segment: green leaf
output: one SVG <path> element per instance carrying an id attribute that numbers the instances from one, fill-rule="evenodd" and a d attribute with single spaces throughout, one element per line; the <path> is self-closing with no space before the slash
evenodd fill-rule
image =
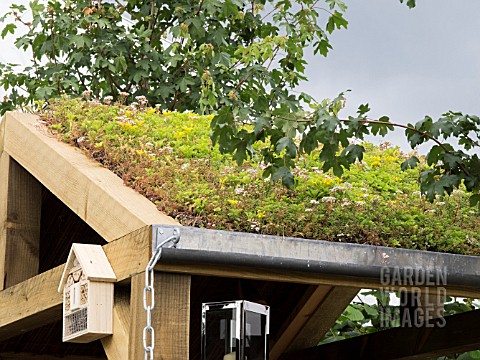
<path id="1" fill-rule="evenodd" d="M 359 117 L 361 117 L 370 111 L 369 105 L 367 104 L 361 104 L 358 108 L 357 113 Z"/>
<path id="2" fill-rule="evenodd" d="M 416 0 L 407 0 L 406 3 L 409 8 L 414 8 L 416 5 Z M 404 0 L 400 0 L 401 3 L 404 3 Z"/>
<path id="3" fill-rule="evenodd" d="M 318 53 L 319 53 L 325 57 L 327 56 L 330 49 L 333 49 L 332 45 L 325 39 L 321 39 L 323 40 L 317 41 L 314 45 L 314 55 Z"/>
<path id="4" fill-rule="evenodd" d="M 12 34 L 14 34 L 15 30 L 17 27 L 15 24 L 9 24 L 5 26 L 1 33 L 2 40 L 3 39 L 4 39 L 8 33 L 9 31 Z"/>
<path id="5" fill-rule="evenodd" d="M 294 179 L 293 175 L 288 167 L 283 166 L 272 170 L 273 171 L 272 176 L 272 182 L 276 182 L 280 179 L 282 180 L 282 184 L 288 188 L 292 188 L 294 184 Z"/>
<path id="6" fill-rule="evenodd" d="M 236 5 L 230 0 L 226 0 L 223 4 L 222 9 L 225 16 L 228 17 L 235 16 L 238 12 L 239 11 Z"/>
<path id="7" fill-rule="evenodd" d="M 462 163 L 462 158 L 461 156 L 448 153 L 447 153 L 442 159 L 445 165 L 449 168 L 455 168 L 458 164 Z"/>
<path id="8" fill-rule="evenodd" d="M 346 11 L 347 9 L 347 5 L 341 0 L 326 0 L 326 3 L 329 4 L 330 9 L 332 9 L 333 10 L 335 6 L 338 6 L 342 11 Z"/>
<path id="9" fill-rule="evenodd" d="M 369 316 L 373 317 L 377 317 L 379 315 L 378 310 L 373 307 L 373 306 L 366 304 L 365 303 L 364 308 L 365 311 Z"/>
<path id="10" fill-rule="evenodd" d="M 352 144 L 345 148 L 342 152 L 340 156 L 346 157 L 345 158 L 347 159 L 348 163 L 352 164 L 357 160 L 362 161 L 363 159 L 363 155 L 365 151 L 365 148 L 360 145 Z"/>
<path id="11" fill-rule="evenodd" d="M 417 146 L 428 140 L 428 138 L 424 135 L 415 130 L 413 130 L 413 126 L 410 124 L 407 125 L 411 128 L 405 130 L 405 134 L 413 150 L 416 146 Z"/>
<path id="12" fill-rule="evenodd" d="M 404 171 L 405 171 L 410 168 L 410 169 L 414 169 L 417 165 L 419 163 L 419 159 L 415 156 L 411 156 L 410 158 L 405 161 L 401 164 L 401 170 Z"/>
<path id="13" fill-rule="evenodd" d="M 364 319 L 362 312 L 355 308 L 351 305 L 349 305 L 345 311 L 346 315 L 350 320 L 355 321 L 359 321 Z"/>
<path id="14" fill-rule="evenodd" d="M 45 7 L 43 4 L 39 3 L 39 0 L 34 0 L 29 3 L 30 8 L 34 17 L 38 16 L 44 12 Z"/>
<path id="15" fill-rule="evenodd" d="M 241 141 L 236 145 L 235 152 L 233 155 L 233 158 L 236 162 L 238 166 L 241 166 L 248 156 L 247 153 L 247 145 L 245 142 Z"/>
<path id="16" fill-rule="evenodd" d="M 294 142 L 291 138 L 287 137 L 284 137 L 279 140 L 278 141 L 276 145 L 276 149 L 278 153 L 279 153 L 286 148 L 287 154 L 290 158 L 294 158 L 296 155 L 297 150 L 296 146 Z"/>
<path id="17" fill-rule="evenodd" d="M 127 63 L 125 57 L 122 55 L 120 55 L 115 58 L 114 64 L 117 72 L 123 72 L 127 71 Z"/>
<path id="18" fill-rule="evenodd" d="M 438 145 L 434 145 L 430 150 L 426 156 L 427 163 L 429 166 L 437 164 L 441 159 L 441 155 L 445 153 L 444 149 L 440 146 Z"/>
<path id="19" fill-rule="evenodd" d="M 343 14 L 337 11 L 335 11 L 330 17 L 327 23 L 326 28 L 327 32 L 332 33 L 335 29 L 335 28 L 339 29 L 342 27 L 347 28 L 348 22 L 343 16 Z"/>
<path id="20" fill-rule="evenodd" d="M 469 201 L 471 207 L 476 206 L 478 204 L 480 208 L 480 194 L 474 194 L 470 196 Z"/>
<path id="21" fill-rule="evenodd" d="M 181 78 L 178 84 L 181 91 L 184 92 L 186 91 L 188 86 L 190 85 L 194 85 L 195 84 L 195 80 L 191 77 L 190 76 L 186 76 L 182 78 Z"/>

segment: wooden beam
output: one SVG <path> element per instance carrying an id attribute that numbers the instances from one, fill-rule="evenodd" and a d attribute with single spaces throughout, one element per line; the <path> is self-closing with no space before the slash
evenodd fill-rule
<path id="1" fill-rule="evenodd" d="M 15 161 L 4 151 L 0 157 L 0 280 L 0 289 L 14 285 L 31 277 L 38 274 L 39 260 L 40 225 L 42 188 L 41 184 Z"/>
<path id="2" fill-rule="evenodd" d="M 142 227 L 151 224 L 164 224 L 179 225 L 176 221 L 158 211 L 154 204 L 141 195 L 124 185 L 122 180 L 110 171 L 93 160 L 87 158 L 80 150 L 56 140 L 43 125 L 39 123 L 37 116 L 29 114 L 7 112 L 4 119 L 5 125 L 5 151 L 43 184 L 47 188 L 107 241 L 111 241 Z"/>
<path id="3" fill-rule="evenodd" d="M 225 260 L 225 264 L 202 264 L 170 261 L 166 262 L 163 260 L 155 269 L 176 273 L 192 274 L 206 276 L 211 276 L 241 278 L 259 280 L 286 282 L 290 282 L 315 285 L 340 286 L 354 288 L 361 288 L 380 289 L 384 288 L 379 279 L 361 278 L 343 275 L 334 275 L 318 273 L 309 273 L 290 271 L 286 271 L 283 269 L 254 268 L 247 266 L 242 267 L 229 265 Z M 471 287 L 465 287 L 446 285 L 446 293 L 450 296 L 456 296 L 476 298 L 480 298 L 480 289 Z M 403 290 L 416 287 L 412 286 L 388 286 L 390 291 Z"/>
<path id="4" fill-rule="evenodd" d="M 130 292 L 117 286 L 115 287 L 113 317 L 113 335 L 105 338 L 101 339 L 102 344 L 108 359 L 111 360 L 128 360 L 129 342 L 130 314 Z"/>
<path id="5" fill-rule="evenodd" d="M 144 310 L 143 295 L 145 284 L 145 273 L 134 275 L 131 279 L 130 311 L 130 319 L 128 359 L 131 360 L 142 359 L 144 358 L 143 337 L 143 330 L 146 325 L 146 311 Z"/>
<path id="6" fill-rule="evenodd" d="M 3 153 L 4 149 L 4 143 L 5 125 L 5 116 L 0 119 L 0 155 Z"/>
<path id="7" fill-rule="evenodd" d="M 7 353 L 0 353 L 0 359 L 3 360 L 97 360 L 104 359 L 99 357 L 83 356 L 69 355 L 63 356 L 45 355 L 41 355 L 29 353 L 18 353 L 9 352 Z"/>
<path id="8" fill-rule="evenodd" d="M 10 158 L 7 153 L 2 153 L 0 147 L 0 290 L 3 290 L 5 287 L 5 270 L 6 264 L 7 242 L 7 231 L 6 222 L 8 210 L 8 178 Z"/>
<path id="9" fill-rule="evenodd" d="M 62 296 L 58 291 L 58 285 L 60 281 L 64 266 L 64 264 L 0 292 L 0 302 L 2 311 L 0 311 L 0 341 L 4 340 L 22 333 L 62 319 Z M 143 272 L 150 258 L 151 227 L 147 226 L 120 239 L 103 246 L 104 250 L 119 282 L 136 274 Z"/>
<path id="10" fill-rule="evenodd" d="M 273 344 L 270 351 L 270 359 L 274 360 L 278 359 L 280 355 L 284 353 L 293 342 L 301 330 L 309 320 L 315 313 L 321 304 L 332 290 L 332 286 L 321 285 L 317 286 L 312 284 L 308 289 L 291 314 L 286 320 L 279 333 L 278 339 Z"/>
<path id="11" fill-rule="evenodd" d="M 476 310 L 445 317 L 438 321 L 437 325 L 429 324 L 430 327 L 395 328 L 349 339 L 323 345 L 299 351 L 284 354 L 280 360 L 315 359 L 337 360 L 351 358 L 351 354 L 355 354 L 355 359 L 363 360 L 416 359 L 424 359 L 450 355 L 475 350 L 480 348 L 480 333 L 477 326 L 480 321 L 480 310 Z"/>
<path id="12" fill-rule="evenodd" d="M 155 306 L 152 312 L 152 323 L 155 333 L 155 341 L 154 357 L 165 360 L 183 360 L 189 358 L 190 303 L 190 293 L 191 279 L 190 275 L 173 274 L 161 272 L 156 272 L 154 281 L 155 295 Z M 142 338 L 143 329 L 146 325 L 146 312 L 143 306 L 143 295 L 145 283 L 145 276 L 139 275 L 132 278 L 131 287 L 131 319 L 129 360 L 140 359 L 144 357 Z"/>
<path id="13" fill-rule="evenodd" d="M 287 351 L 292 351 L 318 345 L 321 340 L 328 331 L 335 323 L 338 318 L 343 312 L 348 305 L 357 294 L 360 289 L 358 288 L 336 286 L 330 288 L 330 290 L 322 300 L 316 310 L 314 311 L 301 328 L 287 349 Z"/>

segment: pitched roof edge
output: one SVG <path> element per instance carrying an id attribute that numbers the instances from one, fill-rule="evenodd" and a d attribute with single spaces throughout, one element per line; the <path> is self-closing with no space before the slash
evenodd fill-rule
<path id="1" fill-rule="evenodd" d="M 162 224 L 179 225 L 174 219 L 158 211 L 154 204 L 132 189 L 124 185 L 122 180 L 108 169 L 104 168 L 96 162 L 88 158 L 77 149 L 59 141 L 52 136 L 47 128 L 41 123 L 36 115 L 13 112 L 7 112 L 0 124 L 0 129 L 4 128 L 3 149 L 14 159 L 29 172 L 83 220 L 102 236 L 108 242 L 119 238 L 144 226 L 158 223 Z"/>

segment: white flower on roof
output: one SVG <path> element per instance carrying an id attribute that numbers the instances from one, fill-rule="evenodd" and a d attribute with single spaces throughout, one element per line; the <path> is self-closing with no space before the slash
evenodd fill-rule
<path id="1" fill-rule="evenodd" d="M 425 213 L 435 213 L 436 212 L 435 209 L 428 209 L 430 210 L 426 210 Z"/>
<path id="2" fill-rule="evenodd" d="M 436 205 L 439 206 L 443 206 L 447 203 L 443 202 L 437 202 Z"/>
<path id="3" fill-rule="evenodd" d="M 113 99 L 113 96 L 106 96 L 105 98 L 104 96 L 103 103 L 106 105 L 110 105 Z"/>
<path id="4" fill-rule="evenodd" d="M 365 205 L 365 201 L 355 201 L 355 204 L 359 206 L 364 206 Z"/>
<path id="5" fill-rule="evenodd" d="M 321 200 L 322 202 L 327 203 L 333 203 L 337 200 L 336 199 L 335 197 L 327 196 L 326 197 L 322 197 Z"/>
<path id="6" fill-rule="evenodd" d="M 240 187 L 239 187 L 235 189 L 235 194 L 239 195 L 243 193 L 244 192 L 244 188 Z"/>
<path id="7" fill-rule="evenodd" d="M 306 207 L 305 212 L 311 212 L 314 210 L 311 208 L 307 208 Z"/>
<path id="8" fill-rule="evenodd" d="M 346 188 L 343 186 L 335 186 L 329 190 L 331 192 L 329 193 L 344 192 Z"/>
<path id="9" fill-rule="evenodd" d="M 310 204 L 316 205 L 320 203 L 319 201 L 312 199 L 314 200 L 310 200 Z"/>

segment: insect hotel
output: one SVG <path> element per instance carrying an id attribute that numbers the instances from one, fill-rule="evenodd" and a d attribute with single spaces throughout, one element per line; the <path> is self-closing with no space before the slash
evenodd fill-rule
<path id="1" fill-rule="evenodd" d="M 322 345 L 317 345 L 362 288 L 379 289 L 383 287 L 382 270 L 410 269 L 409 273 L 399 272 L 398 279 L 406 290 L 413 288 L 405 279 L 418 269 L 444 269 L 449 278 L 444 286 L 448 295 L 480 298 L 480 257 L 375 246 L 206 229 L 182 226 L 174 219 L 160 212 L 152 202 L 124 184 L 121 179 L 74 147 L 57 141 L 35 115 L 8 112 L 0 123 L 0 358 L 10 360 L 96 360 L 139 360 L 151 355 L 158 360 L 202 360 L 202 345 L 205 358 L 214 360 L 235 359 L 255 351 L 254 359 L 286 360 L 291 359 L 404 359 L 443 356 L 480 348 L 480 310 L 447 316 L 443 327 L 400 327 Z"/>
<path id="2" fill-rule="evenodd" d="M 113 316 L 113 300 L 115 275 L 100 245 L 73 244 L 65 266 L 58 290 L 63 296 L 63 341 L 83 343 L 92 341 L 112 334 Z"/>

